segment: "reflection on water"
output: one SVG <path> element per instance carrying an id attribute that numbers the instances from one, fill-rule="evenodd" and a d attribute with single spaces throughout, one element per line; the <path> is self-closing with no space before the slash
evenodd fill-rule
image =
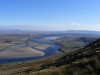
<path id="1" fill-rule="evenodd" d="M 57 53 L 59 48 L 61 47 L 53 42 L 51 41 L 53 40 L 55 40 L 61 37 L 55 36 L 51 37 L 47 37 L 41 38 L 32 39 L 31 42 L 36 43 L 42 44 L 46 44 L 53 45 L 44 50 L 41 50 L 46 54 L 43 56 L 32 57 L 22 58 L 0 58 L 0 62 L 1 64 L 15 62 L 21 62 L 31 60 L 38 59 L 44 57 L 50 56 L 56 54 Z M 32 45 L 30 44 L 19 44 L 15 46 L 11 46 L 10 48 L 14 48 L 13 49 L 18 47 Z M 38 49 L 37 48 L 37 50 L 38 50 Z"/>
<path id="2" fill-rule="evenodd" d="M 55 40 L 61 37 L 57 36 L 53 36 L 51 37 L 47 37 L 43 39 L 50 40 Z"/>

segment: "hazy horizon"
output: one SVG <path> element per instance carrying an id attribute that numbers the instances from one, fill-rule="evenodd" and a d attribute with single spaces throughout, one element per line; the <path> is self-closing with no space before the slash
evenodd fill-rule
<path id="1" fill-rule="evenodd" d="M 58 31 L 75 30 L 85 30 L 100 31 L 100 20 L 99 22 L 100 16 L 100 0 L 0 0 L 0 30 L 24 30 L 41 31 Z"/>

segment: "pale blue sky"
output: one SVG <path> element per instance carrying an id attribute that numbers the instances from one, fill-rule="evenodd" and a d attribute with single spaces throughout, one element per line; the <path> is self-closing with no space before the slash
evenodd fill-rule
<path id="1" fill-rule="evenodd" d="M 38 31 L 45 30 L 54 30 L 58 31 L 63 30 L 95 30 L 100 31 L 100 0 L 0 0 L 0 29 L 13 29 L 30 30 L 40 30 Z"/>

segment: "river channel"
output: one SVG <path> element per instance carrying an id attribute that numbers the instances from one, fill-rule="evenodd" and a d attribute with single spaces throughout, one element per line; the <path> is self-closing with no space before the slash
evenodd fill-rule
<path id="1" fill-rule="evenodd" d="M 31 60 L 39 59 L 44 57 L 51 56 L 59 52 L 59 50 L 58 50 L 60 47 L 60 45 L 59 45 L 54 42 L 53 41 L 61 37 L 55 36 L 47 36 L 49 37 L 44 37 L 34 38 L 30 40 L 29 41 L 33 43 L 46 44 L 52 45 L 44 50 L 41 51 L 45 54 L 42 56 L 36 56 L 30 57 L 16 58 L 6 58 L 0 57 L 0 64 L 14 63 L 12 62 L 18 63 Z M 13 49 L 20 46 L 25 46 L 28 44 L 19 44 L 17 45 L 9 47 L 12 49 L 13 47 Z M 37 48 L 37 50 L 38 50 L 38 49 Z"/>

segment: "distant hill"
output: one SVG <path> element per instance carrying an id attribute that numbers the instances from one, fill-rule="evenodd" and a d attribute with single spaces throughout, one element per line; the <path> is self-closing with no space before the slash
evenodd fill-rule
<path id="1" fill-rule="evenodd" d="M 82 30 L 69 30 L 67 31 L 66 32 L 66 33 L 77 34 L 95 34 L 100 35 L 100 31 L 94 31 Z"/>
<path id="2" fill-rule="evenodd" d="M 98 31 L 94 31 L 80 30 L 75 30 L 61 31 L 41 31 L 27 30 L 0 30 L 0 35 L 6 35 L 11 34 L 9 35 L 14 34 L 48 34 L 46 35 L 51 34 L 55 34 L 53 35 L 60 34 L 89 34 L 100 35 L 100 32 Z"/>

